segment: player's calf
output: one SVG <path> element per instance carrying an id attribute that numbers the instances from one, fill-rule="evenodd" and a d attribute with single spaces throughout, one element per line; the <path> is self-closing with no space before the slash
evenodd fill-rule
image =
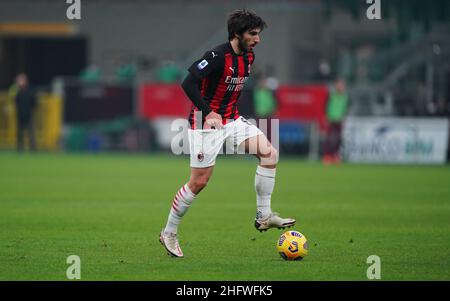
<path id="1" fill-rule="evenodd" d="M 200 177 L 198 178 L 191 179 L 188 183 L 188 185 L 193 193 L 197 195 L 198 193 L 206 187 L 208 183 L 208 179 Z"/>

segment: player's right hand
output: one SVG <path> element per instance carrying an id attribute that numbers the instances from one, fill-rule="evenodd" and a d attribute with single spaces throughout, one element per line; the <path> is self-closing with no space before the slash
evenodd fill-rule
<path id="1" fill-rule="evenodd" d="M 205 122 L 204 129 L 220 129 L 224 126 L 222 124 L 222 119 L 221 115 L 215 112 L 211 111 L 205 118 Z"/>

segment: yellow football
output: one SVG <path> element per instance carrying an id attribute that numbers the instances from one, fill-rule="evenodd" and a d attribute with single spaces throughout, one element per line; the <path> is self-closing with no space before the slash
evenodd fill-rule
<path id="1" fill-rule="evenodd" d="M 281 257 L 286 260 L 302 260 L 308 253 L 308 244 L 307 240 L 305 236 L 299 232 L 295 231 L 287 231 L 281 235 L 277 242 L 277 250 Z"/>

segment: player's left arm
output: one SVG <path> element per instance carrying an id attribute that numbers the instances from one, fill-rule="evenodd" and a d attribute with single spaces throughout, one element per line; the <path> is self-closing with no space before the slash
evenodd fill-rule
<path id="1" fill-rule="evenodd" d="M 220 68 L 223 67 L 224 59 L 223 55 L 217 51 L 212 50 L 205 53 L 201 59 L 193 63 L 188 69 L 189 73 L 184 80 L 182 84 L 182 87 L 186 94 L 196 107 L 206 116 L 212 111 L 209 106 L 204 100 L 202 96 L 200 91 L 200 87 L 202 79 L 210 75 L 214 72 L 220 72 Z"/>
<path id="2" fill-rule="evenodd" d="M 200 83 L 200 80 L 190 73 L 189 73 L 184 80 L 182 84 L 182 87 L 185 93 L 195 106 L 206 116 L 211 112 L 211 110 L 208 105 L 203 99 L 201 95 L 199 87 Z"/>
<path id="3" fill-rule="evenodd" d="M 202 112 L 209 126 L 213 124 L 215 128 L 221 128 L 222 124 L 221 116 L 218 114 L 212 111 L 207 103 L 203 98 L 201 94 L 200 89 L 202 79 L 216 72 L 222 72 L 224 61 L 224 56 L 217 51 L 213 50 L 205 53 L 201 59 L 193 63 L 189 69 L 189 73 L 184 80 L 182 84 L 183 90 L 196 107 Z"/>

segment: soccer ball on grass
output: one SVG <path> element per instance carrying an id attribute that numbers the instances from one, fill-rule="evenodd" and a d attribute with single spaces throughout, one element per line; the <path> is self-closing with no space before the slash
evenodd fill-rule
<path id="1" fill-rule="evenodd" d="M 308 253 L 308 244 L 307 240 L 305 236 L 299 232 L 295 231 L 287 231 L 281 235 L 277 242 L 277 250 L 281 257 L 286 260 L 297 260 L 295 261 L 302 260 Z"/>

